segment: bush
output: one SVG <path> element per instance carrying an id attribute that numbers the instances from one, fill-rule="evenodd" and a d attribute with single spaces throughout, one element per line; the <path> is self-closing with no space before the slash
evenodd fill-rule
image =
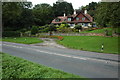
<path id="1" fill-rule="evenodd" d="M 50 38 L 56 38 L 60 40 L 63 40 L 63 37 L 61 36 L 50 36 Z"/>
<path id="2" fill-rule="evenodd" d="M 77 25 L 76 24 L 75 29 L 80 30 L 82 30 L 82 26 L 81 25 Z"/>
<path id="3" fill-rule="evenodd" d="M 21 33 L 22 35 L 20 36 L 24 37 L 22 36 L 26 37 L 30 37 L 31 35 L 31 31 L 27 31 L 23 33 Z"/>
<path id="4" fill-rule="evenodd" d="M 31 34 L 36 35 L 34 34 L 38 33 L 39 30 L 37 26 L 33 26 L 31 30 Z"/>
<path id="5" fill-rule="evenodd" d="M 6 31 L 2 32 L 2 37 L 20 37 L 20 32 L 18 31 Z"/>
<path id="6" fill-rule="evenodd" d="M 70 28 L 66 25 L 68 24 L 61 24 L 57 29 L 58 32 L 66 33 L 70 32 L 74 32 L 76 30 L 71 28 Z"/>

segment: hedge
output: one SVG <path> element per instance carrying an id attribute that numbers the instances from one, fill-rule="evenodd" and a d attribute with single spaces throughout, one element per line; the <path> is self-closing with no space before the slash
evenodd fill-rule
<path id="1" fill-rule="evenodd" d="M 20 37 L 20 32 L 18 31 L 6 31 L 2 32 L 2 37 Z"/>

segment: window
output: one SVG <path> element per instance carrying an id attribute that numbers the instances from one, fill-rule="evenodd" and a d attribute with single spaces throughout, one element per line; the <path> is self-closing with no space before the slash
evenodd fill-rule
<path id="1" fill-rule="evenodd" d="M 55 22 L 59 22 L 61 20 L 59 19 L 55 19 Z"/>
<path id="2" fill-rule="evenodd" d="M 76 20 L 78 21 L 79 19 L 77 16 Z"/>
<path id="3" fill-rule="evenodd" d="M 88 23 L 85 23 L 85 26 L 88 26 Z"/>
<path id="4" fill-rule="evenodd" d="M 68 18 L 68 21 L 71 21 L 71 18 Z"/>
<path id="5" fill-rule="evenodd" d="M 82 20 L 83 22 L 85 19 L 85 17 L 83 17 Z"/>

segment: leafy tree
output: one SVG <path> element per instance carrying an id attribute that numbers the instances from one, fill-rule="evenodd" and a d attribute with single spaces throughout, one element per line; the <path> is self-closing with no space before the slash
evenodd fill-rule
<path id="1" fill-rule="evenodd" d="M 111 25 L 113 27 L 118 27 L 120 23 L 119 17 L 120 17 L 119 13 L 120 15 L 120 5 L 119 7 L 120 3 L 120 2 L 116 2 L 112 3 L 114 2 L 106 3 L 102 2 L 101 4 L 100 2 L 96 12 L 95 19 L 96 17 L 96 22 L 99 23 L 97 24 L 101 26 L 99 27 L 108 27 L 106 26 Z"/>
<path id="2" fill-rule="evenodd" d="M 63 16 L 64 12 L 66 15 L 73 14 L 74 10 L 72 4 L 73 3 L 63 2 L 57 2 L 53 4 L 53 8 L 55 16 L 55 17 L 59 16 Z"/>
<path id="3" fill-rule="evenodd" d="M 21 10 L 19 5 L 18 7 L 18 3 L 11 3 L 7 2 L 9 3 L 3 3 L 2 8 L 3 12 L 2 10 L 2 17 L 3 29 L 11 27 L 12 28 L 14 28 L 15 27 L 14 24 L 15 22 L 16 24 L 16 20 L 20 15 L 22 11 Z M 13 27 L 13 26 L 14 26 L 14 27 Z"/>
<path id="4" fill-rule="evenodd" d="M 108 15 L 108 13 L 107 4 L 105 3 L 99 3 L 99 5 L 96 12 L 95 18 L 97 23 L 99 27 L 107 27 L 107 25 L 106 24 L 110 21 L 109 16 L 111 15 Z"/>
<path id="5" fill-rule="evenodd" d="M 97 2 L 93 2 L 89 3 L 89 5 L 83 6 L 80 7 L 80 11 L 81 9 L 83 13 L 85 9 L 86 10 L 88 11 L 88 15 L 89 13 L 94 19 L 95 14 L 98 4 Z"/>
<path id="6" fill-rule="evenodd" d="M 22 23 L 29 20 L 29 22 L 29 23 L 33 23 L 28 19 L 30 19 L 30 16 L 27 14 L 29 16 L 24 16 L 26 13 L 31 13 L 29 12 L 24 13 L 26 9 L 27 12 L 28 10 L 32 5 L 32 3 L 30 2 L 3 2 L 2 9 L 3 10 L 2 13 L 2 21 L 3 25 L 1 26 L 3 26 L 3 30 L 14 31 L 21 29 L 24 27 L 25 27 L 29 24 L 28 23 Z M 23 17 L 25 18 L 22 18 Z"/>
<path id="7" fill-rule="evenodd" d="M 48 4 L 37 4 L 37 6 L 36 4 L 34 8 L 33 6 L 33 12 L 32 10 L 33 13 L 35 26 L 36 25 L 42 26 L 46 24 L 50 24 L 54 17 L 54 12 L 53 14 L 52 6 L 51 6 Z"/>
<path id="8" fill-rule="evenodd" d="M 25 9 L 27 8 L 23 9 L 22 14 L 21 12 L 21 16 L 18 20 L 21 28 L 23 28 L 30 29 L 31 27 L 34 23 L 32 11 L 31 9 Z"/>

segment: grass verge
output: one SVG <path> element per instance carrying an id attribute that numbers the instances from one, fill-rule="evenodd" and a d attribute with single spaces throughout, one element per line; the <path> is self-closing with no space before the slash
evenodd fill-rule
<path id="1" fill-rule="evenodd" d="M 5 78 L 79 78 L 81 77 L 73 74 L 68 73 L 55 69 L 41 65 L 34 63 L 31 62 L 17 57 L 13 56 L 3 53 L 0 52 L 1 55 L 2 53 L 2 70 L 3 68 L 2 73 L 3 71 L 2 76 L 3 80 Z M 82 78 L 80 79 L 85 80 L 86 80 L 88 79 Z"/>
<path id="2" fill-rule="evenodd" d="M 2 41 L 12 42 L 19 43 L 28 44 L 39 43 L 43 42 L 43 41 L 37 38 L 33 37 L 19 37 L 15 38 L 11 37 L 4 37 L 6 38 L 2 38 Z"/>
<path id="3" fill-rule="evenodd" d="M 108 32 L 112 34 L 112 28 L 105 28 L 101 29 L 91 30 L 88 30 L 80 32 L 81 33 L 105 33 L 105 29 L 106 30 L 110 31 Z"/>
<path id="4" fill-rule="evenodd" d="M 56 42 L 70 48 L 83 50 L 92 51 L 98 52 L 109 53 L 120 54 L 118 50 L 119 50 L 118 47 L 118 38 L 116 37 L 110 37 L 96 36 L 62 36 L 65 38 L 61 41 L 58 41 Z M 103 43 L 104 47 L 102 52 L 101 50 L 101 47 Z"/>

